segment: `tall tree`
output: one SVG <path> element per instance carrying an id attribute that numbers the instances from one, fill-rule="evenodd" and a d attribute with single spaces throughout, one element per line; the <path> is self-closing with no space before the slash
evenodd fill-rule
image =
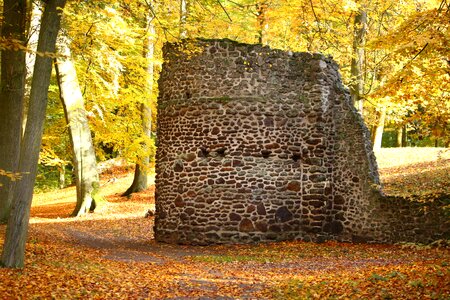
<path id="1" fill-rule="evenodd" d="M 25 88 L 26 66 L 25 58 L 27 13 L 27 0 L 3 0 L 3 20 L 1 34 L 2 38 L 7 44 L 2 46 L 1 57 L 1 80 L 0 103 L 0 169 L 11 174 L 16 173 L 19 161 L 19 152 L 21 137 L 22 116 Z M 6 223 L 11 210 L 13 182 L 11 176 L 0 175 L 0 223 Z"/>
<path id="2" fill-rule="evenodd" d="M 42 3 L 39 1 L 27 1 L 31 4 L 29 8 L 28 7 L 30 23 L 27 38 L 27 48 L 28 50 L 26 54 L 26 70 L 27 68 L 25 91 L 25 98 L 23 110 L 23 119 L 22 126 L 24 132 L 27 119 L 28 107 L 31 88 L 31 83 L 32 79 L 37 47 L 39 35 L 39 31 L 40 23 L 42 15 Z"/>
<path id="3" fill-rule="evenodd" d="M 141 115 L 143 131 L 146 138 L 144 142 L 144 150 L 145 156 L 137 159 L 140 160 L 136 163 L 134 177 L 132 184 L 121 196 L 127 196 L 133 193 L 145 190 L 148 186 L 147 178 L 149 165 L 149 147 L 148 142 L 151 138 L 152 124 L 152 112 L 149 104 L 152 99 L 143 99 L 143 103 L 141 103 Z M 147 82 L 148 96 L 152 97 L 154 82 L 154 65 L 155 39 L 156 31 L 153 22 L 155 17 L 148 17 L 148 35 L 145 40 L 144 49 L 144 56 L 148 59 L 147 71 L 148 77 Z"/>
<path id="4" fill-rule="evenodd" d="M 365 52 L 365 46 L 367 26 L 367 13 L 364 7 L 360 7 L 356 13 L 354 17 L 354 25 L 353 48 L 353 55 L 351 65 L 351 80 L 350 91 L 352 100 L 354 104 L 362 115 L 363 111 L 364 99 L 364 87 L 363 68 Z"/>
<path id="5" fill-rule="evenodd" d="M 375 133 L 373 145 L 373 149 L 374 151 L 378 151 L 381 149 L 382 145 L 382 139 L 385 123 L 386 116 L 386 112 L 387 108 L 385 104 L 381 107 L 381 111 L 378 114 L 378 123 L 375 130 Z"/>
<path id="6" fill-rule="evenodd" d="M 386 62 L 390 67 L 386 83 L 371 96 L 390 99 L 390 106 L 395 105 L 396 110 L 390 115 L 396 118 L 395 123 L 411 127 L 414 123 L 414 130 L 407 136 L 414 137 L 414 131 L 418 138 L 425 136 L 432 136 L 445 145 L 450 142 L 450 95 L 450 65 L 448 61 L 450 54 L 450 35 L 449 31 L 450 17 L 450 2 L 446 0 L 431 0 L 419 2 L 414 6 L 401 24 L 393 28 L 384 36 L 373 42 L 375 48 L 381 49 L 389 53 Z M 407 132 L 405 130 L 402 135 L 406 136 Z"/>
<path id="7" fill-rule="evenodd" d="M 100 187 L 95 152 L 92 142 L 91 132 L 89 127 L 87 115 L 81 90 L 79 85 L 75 67 L 72 61 L 71 51 L 69 47 L 70 43 L 69 39 L 63 30 L 58 37 L 57 50 L 58 55 L 55 61 L 55 67 L 60 94 L 69 131 L 73 154 L 73 162 L 75 174 L 77 197 L 76 207 L 72 215 L 79 216 L 94 210 L 103 200 L 100 194 Z"/>
<path id="8" fill-rule="evenodd" d="M 256 8 L 257 28 L 258 33 L 257 37 L 258 41 L 258 44 L 263 44 L 264 38 L 264 29 L 266 25 L 267 20 L 266 19 L 266 13 L 268 5 L 267 1 L 261 1 L 256 3 Z"/>
<path id="9" fill-rule="evenodd" d="M 188 37 L 188 29 L 187 29 L 189 13 L 189 5 L 188 0 L 180 0 L 180 26 L 180 30 L 179 34 L 181 39 L 184 39 Z"/>
<path id="10" fill-rule="evenodd" d="M 50 54 L 55 54 L 56 40 L 60 26 L 62 12 L 67 0 L 47 0 L 42 18 L 37 51 L 41 54 L 36 57 L 34 73 L 40 75 L 33 77 L 31 88 L 30 103 L 27 122 L 20 149 L 20 154 L 18 171 L 23 174 L 23 178 L 15 184 L 13 192 L 13 203 L 8 222 L 1 260 L 2 265 L 9 267 L 23 267 L 24 263 L 26 238 L 27 237 L 31 204 L 39 156 L 39 151 L 41 144 L 44 121 L 53 60 Z"/>
<path id="11" fill-rule="evenodd" d="M 148 61 L 143 54 L 143 42 L 146 38 L 145 7 L 140 1 L 119 1 L 120 5 L 113 3 L 104 3 L 100 6 L 98 2 L 87 1 L 80 4 L 68 3 L 68 7 L 73 13 L 67 15 L 66 22 L 68 33 L 71 38 L 71 49 L 86 107 L 89 113 L 90 126 L 95 133 L 93 137 L 97 157 L 101 160 L 113 158 L 119 155 L 129 161 L 135 162 L 144 156 L 142 147 L 147 139 L 142 135 L 141 113 L 141 103 L 149 99 L 147 83 L 148 75 L 147 71 Z M 180 18 L 177 13 L 177 25 Z M 175 9 L 179 7 L 179 1 Z"/>

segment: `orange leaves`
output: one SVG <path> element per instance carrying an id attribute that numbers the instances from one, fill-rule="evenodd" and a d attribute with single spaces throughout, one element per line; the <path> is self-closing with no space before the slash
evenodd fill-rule
<path id="1" fill-rule="evenodd" d="M 17 39 L 1 37 L 0 40 L 0 48 L 1 50 L 20 51 L 29 51 L 29 49 L 24 45 L 23 41 Z"/>
<path id="2" fill-rule="evenodd" d="M 443 194 L 450 194 L 450 151 L 443 148 L 387 148 L 381 150 L 377 157 L 380 165 L 380 170 L 384 192 L 391 196 L 400 196 L 407 197 L 413 195 L 422 197 L 422 201 Z"/>
<path id="3" fill-rule="evenodd" d="M 265 290 L 263 294 L 275 296 L 275 298 L 288 298 L 303 299 L 307 298 L 320 299 L 328 298 L 347 299 L 373 298 L 388 299 L 399 299 L 403 298 L 416 299 L 445 297 L 449 296 L 449 290 L 445 281 L 450 279 L 448 267 L 441 266 L 441 261 L 434 261 L 425 263 L 419 262 L 380 266 L 382 267 L 366 265 L 365 268 L 340 270 L 333 273 L 318 273 L 314 277 L 291 280 L 279 281 L 274 287 Z"/>
<path id="4" fill-rule="evenodd" d="M 22 176 L 23 175 L 19 173 L 15 173 L 7 171 L 0 169 L 0 176 L 3 176 L 8 177 L 11 181 L 15 181 L 20 179 Z"/>
<path id="5" fill-rule="evenodd" d="M 252 296 L 258 298 L 295 299 L 354 298 L 380 298 L 391 295 L 395 298 L 402 298 L 414 291 L 416 286 L 424 286 L 416 298 L 431 295 L 448 295 L 448 289 L 445 285 L 445 281 L 434 280 L 438 278 L 448 280 L 449 274 L 445 275 L 449 270 L 443 263 L 448 255 L 448 251 L 435 250 L 413 250 L 390 246 L 362 245 L 341 244 L 334 242 L 322 244 L 315 244 L 300 242 L 287 242 L 255 246 L 226 246 L 218 247 L 214 250 L 224 252 L 220 259 L 213 262 L 208 259 L 203 260 L 204 256 L 195 257 L 195 261 L 200 269 L 211 265 L 222 273 L 222 278 L 238 278 L 242 284 L 249 279 L 258 285 L 263 286 L 263 290 L 254 290 Z M 430 261 L 421 261 L 427 256 Z M 246 259 L 242 260 L 244 254 Z M 420 271 L 421 275 L 417 276 Z"/>
<path id="6" fill-rule="evenodd" d="M 53 248 L 41 241 L 46 250 L 39 259 L 32 262 L 37 267 L 27 267 L 18 281 L 13 273 L 0 271 L 0 279 L 9 286 L 3 295 L 14 297 L 34 296 L 62 298 L 66 297 L 96 299 L 139 298 L 160 299 L 182 297 L 196 298 L 200 297 L 263 298 L 273 299 L 380 298 L 401 298 L 408 297 L 412 299 L 435 298 L 445 298 L 449 296 L 448 282 L 450 271 L 445 262 L 449 254 L 448 250 L 414 250 L 393 246 L 355 245 L 334 243 L 316 244 L 297 242 L 252 246 L 188 247 L 150 244 L 147 249 L 149 256 L 158 256 L 162 259 L 160 263 L 116 260 L 105 256 L 111 249 L 92 251 L 92 248 L 77 247 L 61 256 L 72 243 Z M 228 257 L 231 262 L 208 262 L 184 260 L 185 255 L 195 253 L 194 257 L 200 257 L 207 253 Z M 239 257 L 241 252 L 257 259 L 259 252 L 268 258 L 272 257 L 285 259 L 275 262 L 263 262 L 258 259 L 241 261 Z M 330 251 L 334 257 L 329 257 Z"/>
<path id="7" fill-rule="evenodd" d="M 409 244 L 401 246 L 391 245 L 355 244 L 332 242 L 318 244 L 303 242 L 286 242 L 256 245 L 227 245 L 200 247 L 160 244 L 154 241 L 152 232 L 153 218 L 144 218 L 145 210 L 153 205 L 153 188 L 128 198 L 117 196 L 131 183 L 132 177 L 117 173 L 111 174 L 117 178 L 114 182 L 103 181 L 103 191 L 108 199 L 108 206 L 102 211 L 79 218 L 66 218 L 64 206 L 74 199 L 75 193 L 74 188 L 43 194 L 38 194 L 33 204 L 31 225 L 26 252 L 26 267 L 22 270 L 0 269 L 0 294 L 2 299 L 32 298 L 81 299 L 156 299 L 179 298 L 286 299 L 445 299 L 450 298 L 450 249 L 427 247 Z M 445 159 L 450 153 L 441 153 L 438 160 L 436 151 L 416 149 L 403 149 L 399 156 L 392 151 L 386 151 L 380 163 L 383 168 L 385 177 L 407 169 L 408 164 L 415 163 L 416 174 L 422 165 L 434 164 Z M 6 229 L 5 225 L 0 225 L 0 246 Z M 427 176 L 431 182 L 435 173 L 431 172 Z M 397 186 L 410 184 L 406 181 Z"/>

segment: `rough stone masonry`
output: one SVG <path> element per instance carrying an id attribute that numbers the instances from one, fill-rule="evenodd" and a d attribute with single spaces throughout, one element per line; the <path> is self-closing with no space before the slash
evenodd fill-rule
<path id="1" fill-rule="evenodd" d="M 240 243 L 299 239 L 315 241 L 327 240 L 392 242 L 398 240 L 426 240 L 439 238 L 443 232 L 436 220 L 442 220 L 441 210 L 432 208 L 425 212 L 403 199 L 389 199 L 382 197 L 378 190 L 379 182 L 377 166 L 366 127 L 351 103 L 348 91 L 343 87 L 336 62 L 320 54 L 286 52 L 259 45 L 248 45 L 226 40 L 197 40 L 174 44 L 166 44 L 164 48 L 164 62 L 159 84 L 160 93 L 158 103 L 158 133 L 155 236 L 158 241 L 189 244 Z"/>

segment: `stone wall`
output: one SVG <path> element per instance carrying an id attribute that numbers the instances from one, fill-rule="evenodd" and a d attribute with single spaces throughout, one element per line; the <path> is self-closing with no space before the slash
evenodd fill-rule
<path id="1" fill-rule="evenodd" d="M 377 167 L 369 139 L 369 134 L 360 117 L 351 104 L 348 92 L 342 85 L 337 65 L 330 59 L 319 54 L 283 52 L 258 45 L 241 44 L 227 40 L 205 40 L 178 44 L 168 44 L 163 48 L 165 61 L 159 82 L 158 119 L 158 133 L 155 236 L 158 241 L 194 244 L 271 241 L 293 239 L 320 241 L 328 239 L 342 240 L 389 241 L 379 230 L 388 230 L 384 216 L 374 220 L 374 214 L 385 216 L 376 188 L 379 184 Z"/>
<path id="2" fill-rule="evenodd" d="M 402 242 L 408 242 L 429 243 L 441 239 L 445 239 L 450 240 L 450 213 L 449 209 L 450 199 L 449 195 L 442 195 L 432 201 L 428 201 L 409 199 L 398 197 L 375 197 L 371 198 L 371 204 L 368 208 L 370 215 L 366 228 L 361 232 L 359 236 L 354 236 L 353 240 L 365 242 L 370 241 L 389 243 Z"/>

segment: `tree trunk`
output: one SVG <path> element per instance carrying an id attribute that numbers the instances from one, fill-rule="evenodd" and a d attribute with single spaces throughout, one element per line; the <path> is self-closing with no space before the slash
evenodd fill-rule
<path id="1" fill-rule="evenodd" d="M 147 171 L 143 170 L 141 166 L 141 164 L 137 163 L 135 167 L 134 177 L 133 181 L 131 185 L 121 196 L 128 196 L 132 194 L 133 193 L 139 192 L 143 190 L 147 189 L 148 185 L 147 180 Z M 148 158 L 147 156 L 146 161 L 148 164 Z M 145 159 L 142 163 L 143 164 L 145 163 Z"/>
<path id="2" fill-rule="evenodd" d="M 266 19 L 267 1 L 262 1 L 264 2 L 260 2 L 256 3 L 256 7 L 257 25 L 257 39 L 258 39 L 257 43 L 259 44 L 263 44 L 264 31 L 264 27 L 266 24 Z"/>
<path id="3" fill-rule="evenodd" d="M 58 168 L 59 176 L 59 187 L 60 189 L 64 189 L 66 185 L 65 184 L 65 165 L 63 165 Z"/>
<path id="4" fill-rule="evenodd" d="M 142 103 L 141 108 L 141 115 L 143 128 L 143 132 L 149 140 L 151 137 L 152 113 L 148 103 L 153 95 L 154 67 L 154 40 L 156 33 L 155 28 L 152 22 L 154 19 L 149 19 L 149 34 L 144 47 L 144 55 L 148 60 L 147 70 L 148 76 L 147 88 L 149 92 L 150 98 Z M 131 185 L 121 196 L 127 196 L 133 193 L 147 189 L 148 185 L 147 180 L 148 173 L 149 157 L 147 156 L 140 159 L 135 168 L 134 178 Z M 144 150 L 148 150 L 148 147 Z"/>
<path id="5" fill-rule="evenodd" d="M 405 124 L 402 128 L 402 147 L 406 147 L 407 145 L 407 133 L 406 126 Z"/>
<path id="6" fill-rule="evenodd" d="M 363 66 L 365 51 L 364 49 L 365 45 L 365 39 L 367 28 L 367 13 L 362 7 L 356 14 L 354 20 L 353 54 L 351 65 L 351 79 L 350 90 L 352 101 L 353 103 L 361 114 L 362 116 L 363 112 L 364 98 L 363 99 L 364 91 L 364 79 L 362 70 Z"/>
<path id="7" fill-rule="evenodd" d="M 20 149 L 19 172 L 24 175 L 21 180 L 16 182 L 14 189 L 13 206 L 9 217 L 2 256 L 2 264 L 7 267 L 23 267 L 24 263 L 25 247 L 28 230 L 30 211 L 33 193 L 33 189 L 36 177 L 39 152 L 41 144 L 47 103 L 47 99 L 52 67 L 52 58 L 47 55 L 42 56 L 37 56 L 34 69 L 34 74 L 39 74 L 39 76 L 33 76 L 28 117 L 28 119 Z M 41 53 L 55 53 L 55 47 L 57 35 L 59 30 L 62 11 L 61 8 L 65 7 L 66 0 L 47 0 L 41 23 L 41 27 L 39 36 L 38 51 Z"/>
<path id="8" fill-rule="evenodd" d="M 14 173 L 17 172 L 19 160 L 19 152 L 22 133 L 22 114 L 24 98 L 26 70 L 25 51 L 12 48 L 13 49 L 3 49 L 1 52 L 1 80 L 0 103 L 0 170 Z M 1 34 L 2 38 L 9 40 L 15 39 L 25 46 L 26 44 L 25 31 L 26 33 L 27 4 L 27 0 L 3 0 L 3 21 Z M 12 200 L 12 192 L 14 183 L 10 178 L 0 175 L 0 223 L 6 223 L 10 213 Z"/>
<path id="9" fill-rule="evenodd" d="M 382 145 L 382 139 L 384 128 L 385 121 L 386 115 L 386 106 L 383 106 L 380 113 L 379 114 L 379 118 L 375 133 L 374 143 L 373 148 L 374 151 L 378 151 L 381 149 Z"/>
<path id="10" fill-rule="evenodd" d="M 403 127 L 398 127 L 397 130 L 397 135 L 396 146 L 399 147 L 403 147 Z"/>
<path id="11" fill-rule="evenodd" d="M 36 55 L 35 53 L 37 49 L 38 40 L 39 36 L 39 29 L 42 16 L 42 2 L 38 1 L 29 1 L 31 7 L 29 7 L 29 15 L 30 23 L 27 40 L 28 38 L 27 48 L 31 51 L 26 53 L 26 65 L 27 73 L 26 77 L 25 94 L 24 104 L 23 111 L 23 116 L 22 129 L 24 133 L 27 119 L 28 108 L 31 89 L 31 84 Z"/>
<path id="12" fill-rule="evenodd" d="M 75 174 L 77 195 L 77 202 L 76 207 L 72 215 L 79 216 L 94 210 L 102 199 L 99 193 L 99 178 L 97 168 L 96 158 L 84 103 L 82 93 L 79 85 L 75 67 L 71 59 L 71 52 L 69 46 L 70 42 L 67 36 L 61 34 L 57 42 L 58 54 L 64 57 L 58 57 L 55 61 L 55 67 L 60 93 L 60 97 L 62 102 L 69 131 L 73 153 L 73 162 Z"/>
<path id="13" fill-rule="evenodd" d="M 186 0 L 180 0 L 180 38 L 183 39 L 187 38 L 188 36 L 188 31 L 186 27 L 187 26 L 188 10 L 188 1 Z"/>

